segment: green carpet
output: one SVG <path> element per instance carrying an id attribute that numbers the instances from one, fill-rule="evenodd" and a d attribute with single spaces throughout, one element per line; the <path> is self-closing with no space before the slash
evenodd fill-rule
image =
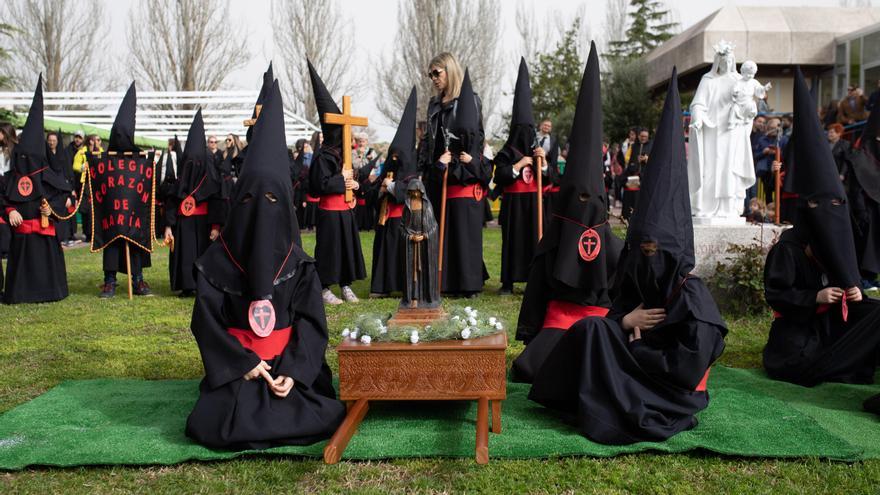
<path id="1" fill-rule="evenodd" d="M 848 461 L 880 457 L 880 420 L 860 409 L 862 399 L 880 391 L 877 386 L 827 384 L 811 389 L 770 381 L 761 371 L 714 367 L 710 380 L 711 406 L 700 414 L 700 425 L 665 442 L 606 447 L 586 440 L 546 410 L 527 400 L 528 386 L 510 383 L 508 400 L 503 405 L 503 434 L 489 436 L 491 458 L 542 458 L 573 455 L 605 457 L 641 451 L 681 452 L 699 449 L 729 455 L 765 457 L 817 457 Z M 192 443 L 183 433 L 185 420 L 197 396 L 197 381 L 88 380 L 65 382 L 39 397 L 0 416 L 0 469 L 18 469 L 33 465 L 66 466 L 123 464 L 128 465 L 170 464 L 193 460 L 229 459 L 246 452 L 213 451 Z M 375 404 L 345 453 L 345 459 L 377 459 L 411 457 L 473 457 L 476 403 L 428 403 Z M 258 453 L 321 456 L 323 443 L 307 447 L 280 447 Z"/>

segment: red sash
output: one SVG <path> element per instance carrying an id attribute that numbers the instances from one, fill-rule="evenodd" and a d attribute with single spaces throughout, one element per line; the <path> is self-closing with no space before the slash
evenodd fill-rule
<path id="1" fill-rule="evenodd" d="M 346 202 L 344 194 L 331 194 L 329 195 L 321 195 L 319 202 L 319 208 L 323 210 L 334 211 L 346 211 L 353 209 L 353 205 Z"/>
<path id="2" fill-rule="evenodd" d="M 270 360 L 280 355 L 286 347 L 290 339 L 292 327 L 288 327 L 281 329 L 276 329 L 266 337 L 262 338 L 258 336 L 250 329 L 246 329 L 228 328 L 228 332 L 238 340 L 244 348 L 251 350 L 264 360 Z"/>
<path id="3" fill-rule="evenodd" d="M 402 217 L 404 206 L 403 204 L 391 203 L 389 201 L 387 213 L 387 218 L 398 218 Z"/>
<path id="4" fill-rule="evenodd" d="M 706 391 L 707 389 L 707 383 L 709 376 L 709 375 L 711 368 L 707 369 L 702 379 L 695 389 L 695 391 L 700 392 Z"/>
<path id="5" fill-rule="evenodd" d="M 544 187 L 544 193 L 547 194 L 554 194 L 559 192 L 560 190 L 560 186 L 554 185 L 549 185 Z"/>
<path id="6" fill-rule="evenodd" d="M 208 214 L 208 206 L 207 202 L 200 202 L 202 203 L 197 203 L 195 207 L 192 211 L 189 216 L 203 216 Z M 183 202 L 181 202 L 178 208 L 178 214 L 186 216 L 183 212 Z"/>
<path id="7" fill-rule="evenodd" d="M 819 304 L 815 310 L 815 314 L 818 315 L 828 312 L 831 306 L 830 304 Z M 777 311 L 773 311 L 773 319 L 784 317 L 781 313 Z"/>
<path id="8" fill-rule="evenodd" d="M 37 234 L 47 236 L 55 236 L 56 234 L 54 223 L 50 222 L 47 228 L 41 227 L 40 219 L 29 219 L 27 220 L 23 220 L 19 226 L 13 228 L 13 232 L 20 234 Z"/>
<path id="9" fill-rule="evenodd" d="M 504 194 L 508 194 L 537 193 L 537 182 L 533 181 L 530 183 L 526 183 L 524 180 L 518 179 L 511 185 L 504 187 Z"/>
<path id="10" fill-rule="evenodd" d="M 312 203 L 316 203 L 320 202 L 320 197 L 313 196 L 309 194 L 306 194 L 306 202 Z"/>
<path id="11" fill-rule="evenodd" d="M 624 187 L 624 191 L 640 191 L 640 188 L 637 187 L 635 188 Z"/>
<path id="12" fill-rule="evenodd" d="M 447 190 L 447 199 L 472 199 L 480 202 L 485 194 L 485 190 L 481 184 L 477 183 L 475 184 L 459 185 L 453 184 L 449 184 Z"/>
<path id="13" fill-rule="evenodd" d="M 366 206 L 366 199 L 364 198 L 357 198 L 356 204 L 358 205 L 356 206 Z"/>
<path id="14" fill-rule="evenodd" d="M 610 309 L 606 308 L 593 306 L 584 306 L 569 302 L 557 300 L 551 300 L 548 304 L 542 328 L 553 328 L 567 330 L 575 323 L 584 318 L 592 316 L 605 317 Z"/>

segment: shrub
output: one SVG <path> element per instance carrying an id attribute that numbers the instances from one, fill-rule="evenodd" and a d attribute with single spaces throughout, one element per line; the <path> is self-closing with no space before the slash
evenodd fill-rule
<path id="1" fill-rule="evenodd" d="M 715 272 L 708 280 L 708 284 L 721 310 L 738 315 L 755 314 L 761 314 L 767 311 L 767 305 L 764 298 L 764 291 L 763 274 L 766 255 L 771 245 L 763 245 L 758 241 L 748 245 L 736 244 L 729 244 L 727 252 L 732 255 L 732 259 L 725 263 L 719 262 L 716 266 Z"/>

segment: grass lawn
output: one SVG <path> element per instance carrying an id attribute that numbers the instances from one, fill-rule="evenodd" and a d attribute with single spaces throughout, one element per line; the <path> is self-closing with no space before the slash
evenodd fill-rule
<path id="1" fill-rule="evenodd" d="M 880 460 L 850 464 L 812 459 L 792 460 L 742 459 L 707 454 L 669 455 L 640 454 L 609 459 L 567 458 L 544 460 L 492 460 L 488 466 L 478 466 L 471 460 L 426 459 L 379 462 L 344 462 L 330 467 L 313 459 L 251 457 L 226 462 L 192 463 L 169 467 L 119 467 L 56 469 L 34 469 L 0 474 L 0 493 L 125 493 L 238 492 L 242 493 L 297 492 L 438 492 L 491 491 L 521 493 L 533 492 L 692 493 L 781 493 L 800 492 L 877 493 L 880 488 Z M 173 297 L 168 288 L 167 252 L 160 247 L 146 276 L 157 296 L 128 301 L 123 286 L 114 300 L 98 300 L 101 256 L 79 247 L 66 253 L 71 296 L 61 302 L 43 305 L 0 306 L 0 319 L 5 345 L 0 348 L 0 413 L 38 396 L 63 380 L 114 377 L 157 379 L 199 378 L 203 372 L 200 358 L 189 328 L 192 300 Z M 739 367 L 758 367 L 770 315 L 758 318 L 726 317 L 730 328 L 722 364 Z M 486 293 L 471 304 L 481 310 L 505 316 L 511 336 L 522 296 L 497 297 L 500 256 L 500 230 L 488 229 L 484 238 L 486 259 L 491 277 Z M 340 330 L 351 323 L 359 312 L 393 311 L 398 301 L 365 299 L 370 287 L 364 280 L 353 287 L 363 299 L 361 304 L 327 308 L 332 345 L 338 343 Z M 364 233 L 362 240 L 369 268 L 372 233 Z M 523 348 L 511 338 L 508 360 L 513 359 Z M 313 251 L 314 235 L 305 234 L 306 251 Z M 332 346 L 327 354 L 331 367 L 337 368 Z"/>

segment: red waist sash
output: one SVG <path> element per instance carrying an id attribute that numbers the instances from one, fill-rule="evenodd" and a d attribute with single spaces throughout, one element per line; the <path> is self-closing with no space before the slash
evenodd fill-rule
<path id="1" fill-rule="evenodd" d="M 485 190 L 481 184 L 477 183 L 475 184 L 459 185 L 453 184 L 449 184 L 447 190 L 447 199 L 461 199 L 463 198 L 472 199 L 480 202 L 485 194 Z"/>
<path id="2" fill-rule="evenodd" d="M 316 203 L 320 202 L 320 197 L 313 196 L 309 194 L 306 194 L 306 202 L 312 203 Z"/>
<path id="3" fill-rule="evenodd" d="M 55 236 L 56 234 L 54 223 L 50 222 L 48 226 L 44 228 L 41 225 L 40 219 L 28 219 L 23 221 L 18 227 L 13 227 L 13 232 L 20 234 L 37 234 L 47 236 Z"/>
<path id="4" fill-rule="evenodd" d="M 569 302 L 557 300 L 551 300 L 548 304 L 542 328 L 554 328 L 566 330 L 570 328 L 576 322 L 584 318 L 592 316 L 605 317 L 610 309 L 606 308 L 593 306 L 584 306 Z"/>
<path id="5" fill-rule="evenodd" d="M 795 199 L 799 198 L 799 194 L 798 193 L 794 193 L 782 191 L 781 195 L 782 199 Z"/>
<path id="6" fill-rule="evenodd" d="M 200 202 L 202 203 L 197 203 L 195 207 L 192 211 L 189 216 L 203 216 L 208 214 L 208 206 L 207 202 Z M 181 202 L 178 208 L 178 214 L 184 215 L 183 208 L 183 202 Z"/>
<path id="7" fill-rule="evenodd" d="M 831 304 L 819 304 L 814 311 L 816 315 L 822 314 L 829 311 Z M 781 313 L 777 311 L 773 311 L 773 319 L 784 317 Z"/>
<path id="8" fill-rule="evenodd" d="M 547 194 L 554 194 L 559 192 L 560 190 L 560 186 L 556 185 L 549 185 L 544 187 L 544 193 Z"/>
<path id="9" fill-rule="evenodd" d="M 352 209 L 354 206 L 346 202 L 344 194 L 331 194 L 329 195 L 321 195 L 319 202 L 319 208 L 323 210 L 334 211 L 346 211 Z"/>
<path id="10" fill-rule="evenodd" d="M 287 327 L 282 329 L 276 329 L 266 337 L 259 337 L 251 329 L 246 329 L 228 328 L 228 332 L 238 340 L 242 346 L 254 352 L 263 360 L 270 360 L 281 354 L 289 342 L 291 334 L 292 327 Z"/>
<path id="11" fill-rule="evenodd" d="M 391 203 L 389 201 L 387 213 L 387 218 L 398 218 L 402 217 L 404 206 L 403 204 Z"/>
<path id="12" fill-rule="evenodd" d="M 357 198 L 356 204 L 358 205 L 356 206 L 366 206 L 366 199 L 364 198 Z"/>
<path id="13" fill-rule="evenodd" d="M 531 183 L 527 183 L 523 180 L 518 179 L 511 185 L 504 187 L 504 193 L 507 194 L 537 193 L 537 182 L 533 180 Z"/>
<path id="14" fill-rule="evenodd" d="M 624 191 L 640 191 L 640 188 L 638 187 L 633 188 L 625 187 L 624 186 Z"/>

